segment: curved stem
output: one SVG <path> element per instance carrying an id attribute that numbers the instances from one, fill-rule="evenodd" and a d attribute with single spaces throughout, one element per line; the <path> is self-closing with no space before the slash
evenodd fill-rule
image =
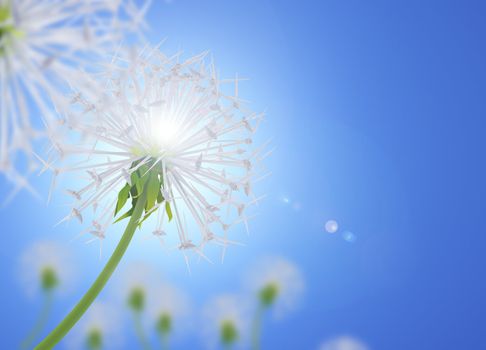
<path id="1" fill-rule="evenodd" d="M 136 334 L 139 341 L 143 349 L 147 350 L 151 350 L 151 346 L 146 337 L 142 325 L 140 312 L 134 312 L 134 321 Z"/>
<path id="2" fill-rule="evenodd" d="M 49 317 L 50 313 L 52 307 L 53 295 L 51 291 L 44 291 L 43 296 L 43 303 L 41 311 L 38 318 L 35 323 L 34 326 L 27 336 L 23 341 L 21 345 L 21 349 L 27 349 L 31 348 L 35 340 L 39 335 L 45 327 Z"/>
<path id="3" fill-rule="evenodd" d="M 56 328 L 40 343 L 36 346 L 35 350 L 41 350 L 52 349 L 69 331 L 79 320 L 93 302 L 104 287 L 116 268 L 127 249 L 130 242 L 134 234 L 142 214 L 146 200 L 146 191 L 142 191 L 139 199 L 136 204 L 130 220 L 121 239 L 107 263 L 90 288 L 78 303 Z"/>
<path id="4" fill-rule="evenodd" d="M 261 345 L 261 337 L 262 319 L 264 310 L 264 306 L 260 304 L 257 309 L 253 320 L 252 329 L 252 349 L 255 350 L 259 350 Z"/>

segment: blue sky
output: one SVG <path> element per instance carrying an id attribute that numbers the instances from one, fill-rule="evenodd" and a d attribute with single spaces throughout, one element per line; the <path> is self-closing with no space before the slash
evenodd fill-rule
<path id="1" fill-rule="evenodd" d="M 306 293 L 299 310 L 278 323 L 267 318 L 263 349 L 317 349 L 322 340 L 348 333 L 363 340 L 372 349 L 457 349 L 486 347 L 484 337 L 486 284 L 484 278 L 486 168 L 484 159 L 486 122 L 486 50 L 484 45 L 486 4 L 480 1 L 257 1 L 175 0 L 170 3 L 155 0 L 147 19 L 151 29 L 147 36 L 154 43 L 166 37 L 162 50 L 173 52 L 181 49 L 189 55 L 210 49 L 222 76 L 233 77 L 235 73 L 251 79 L 241 85 L 241 93 L 256 111 L 265 110 L 268 116 L 258 136 L 260 142 L 272 138 L 275 151 L 267 163 L 273 177 L 258 186 L 267 196 L 251 226 L 251 235 L 244 246 L 232 249 L 223 265 L 197 264 L 189 276 L 179 254 L 164 255 L 158 248 L 135 238 L 125 261 L 147 260 L 165 270 L 166 277 L 186 290 L 197 306 L 216 294 L 241 290 L 242 274 L 256 257 L 272 254 L 284 256 L 299 265 L 306 279 Z M 100 262 L 97 245 L 87 246 L 79 241 L 70 242 L 80 227 L 52 227 L 65 213 L 63 196 L 60 192 L 50 207 L 22 192 L 0 215 L 1 228 L 0 263 L 2 312 L 1 316 L 3 348 L 15 348 L 36 315 L 38 303 L 26 299 L 19 284 L 16 267 L 19 254 L 33 241 L 52 238 L 69 245 L 78 262 L 79 280 L 77 292 L 59 301 L 49 327 L 61 318 L 99 272 L 108 254 Z M 174 348 L 200 348 L 201 340 L 192 334 L 174 344 Z M 332 235 L 325 232 L 324 223 L 331 218 L 338 221 L 341 232 Z M 35 185 L 42 189 L 49 185 L 49 177 L 34 178 Z M 357 239 L 353 244 L 342 238 L 343 231 L 351 231 Z M 104 248 L 107 253 L 116 245 L 116 237 L 108 238 Z M 2 179 L 0 192 L 5 195 L 10 187 Z M 134 339 L 129 339 L 126 349 L 134 349 Z"/>

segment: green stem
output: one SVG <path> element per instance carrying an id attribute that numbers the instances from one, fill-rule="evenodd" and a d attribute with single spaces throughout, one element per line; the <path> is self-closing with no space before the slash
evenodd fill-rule
<path id="1" fill-rule="evenodd" d="M 121 239 L 107 263 L 90 288 L 78 303 L 56 328 L 40 343 L 36 346 L 35 350 L 41 350 L 52 349 L 70 330 L 79 320 L 93 302 L 104 287 L 118 265 L 127 249 L 130 242 L 134 234 L 142 214 L 146 200 L 146 191 L 142 191 L 140 197 L 135 206 L 133 213 L 129 222 Z"/>
<path id="2" fill-rule="evenodd" d="M 49 317 L 52 306 L 53 296 L 52 291 L 48 291 L 44 290 L 43 293 L 43 303 L 41 311 L 38 318 L 35 323 L 34 326 L 22 343 L 21 345 L 21 349 L 27 349 L 31 348 L 35 340 L 39 335 L 45 327 Z"/>
<path id="3" fill-rule="evenodd" d="M 163 350 L 168 350 L 170 349 L 169 342 L 169 333 L 167 332 L 160 332 L 160 337 L 159 335 L 161 348 Z"/>
<path id="4" fill-rule="evenodd" d="M 257 309 L 253 320 L 252 329 L 252 349 L 255 350 L 259 350 L 261 346 L 261 337 L 262 319 L 265 308 L 262 304 L 260 304 Z"/>
<path id="5" fill-rule="evenodd" d="M 147 350 L 151 350 L 151 348 L 150 344 L 145 335 L 142 324 L 141 320 L 141 316 L 140 312 L 134 312 L 134 321 L 136 334 L 139 341 L 143 349 Z"/>

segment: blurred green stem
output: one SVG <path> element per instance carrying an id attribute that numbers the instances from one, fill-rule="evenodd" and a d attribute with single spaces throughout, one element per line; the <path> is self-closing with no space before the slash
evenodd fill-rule
<path id="1" fill-rule="evenodd" d="M 43 303 L 41 311 L 33 327 L 26 338 L 22 341 L 21 348 L 26 350 L 31 348 L 35 340 L 46 326 L 51 311 L 53 299 L 53 295 L 52 291 L 47 291 L 43 290 Z"/>
<path id="2" fill-rule="evenodd" d="M 260 350 L 261 342 L 261 336 L 262 320 L 265 309 L 264 305 L 260 303 L 255 313 L 255 314 L 252 325 L 252 350 Z"/>
<path id="3" fill-rule="evenodd" d="M 134 321 L 135 331 L 138 339 L 141 345 L 144 350 L 151 350 L 151 347 L 149 341 L 148 341 L 144 331 L 141 319 L 141 313 L 139 312 L 134 312 Z"/>
<path id="4" fill-rule="evenodd" d="M 170 349 L 169 342 L 169 334 L 166 332 L 160 332 L 160 336 L 159 336 L 161 347 L 162 350 L 168 350 Z"/>
<path id="5" fill-rule="evenodd" d="M 90 288 L 78 303 L 64 319 L 42 342 L 38 344 L 35 350 L 43 350 L 52 349 L 70 330 L 87 310 L 104 287 L 118 265 L 127 249 L 138 225 L 142 215 L 147 195 L 146 191 L 142 191 L 139 199 L 136 204 L 132 215 L 123 235 L 114 252 L 101 272 Z"/>

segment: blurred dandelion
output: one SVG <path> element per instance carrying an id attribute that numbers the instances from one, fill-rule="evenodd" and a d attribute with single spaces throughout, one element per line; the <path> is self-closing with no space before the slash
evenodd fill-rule
<path id="1" fill-rule="evenodd" d="M 154 323 L 157 334 L 161 342 L 161 349 L 170 349 L 170 339 L 173 333 L 179 329 L 189 314 L 190 310 L 190 305 L 188 297 L 184 294 L 185 293 L 169 283 L 165 282 L 160 284 L 154 289 L 153 300 L 150 305 L 149 312 Z"/>
<path id="2" fill-rule="evenodd" d="M 320 346 L 319 350 L 368 350 L 368 347 L 360 341 L 352 337 L 348 336 L 340 336 L 333 339 L 329 340 L 325 342 Z"/>
<path id="3" fill-rule="evenodd" d="M 112 304 L 105 302 L 96 301 L 74 329 L 72 333 L 67 339 L 67 344 L 69 349 L 78 350 L 85 349 L 90 350 L 115 349 L 119 349 L 122 344 L 122 333 L 123 323 L 121 315 L 118 309 Z"/>
<path id="4" fill-rule="evenodd" d="M 35 192 L 26 180 L 27 176 L 36 170 L 38 164 L 33 152 L 35 141 L 48 135 L 45 127 L 52 131 L 59 122 L 54 109 L 64 109 L 68 103 L 65 93 L 69 84 L 77 84 L 87 80 L 81 69 L 89 69 L 95 60 L 104 56 L 107 49 L 114 48 L 126 33 L 136 31 L 147 8 L 138 9 L 130 0 L 89 0 L 85 1 L 69 0 L 64 1 L 50 0 L 41 1 L 33 0 L 0 0 L 0 170 L 15 186 L 11 196 L 22 188 Z M 20 160 L 25 160 L 23 166 L 19 165 Z"/>
<path id="5" fill-rule="evenodd" d="M 46 289 L 64 293 L 72 287 L 74 281 L 73 278 L 75 276 L 72 258 L 72 254 L 65 246 L 53 241 L 46 241 L 33 242 L 21 255 L 19 262 L 21 281 L 25 291 L 29 297 L 35 297 L 39 292 L 44 293 Z"/>
<path id="6" fill-rule="evenodd" d="M 72 282 L 73 271 L 69 253 L 65 247 L 54 242 L 46 241 L 33 243 L 21 256 L 20 263 L 20 274 L 27 293 L 30 297 L 41 292 L 43 301 L 41 311 L 32 329 L 22 343 L 21 348 L 26 349 L 31 348 L 32 344 L 45 327 L 51 312 L 55 292 L 66 290 Z"/>
<path id="7" fill-rule="evenodd" d="M 215 298 L 209 301 L 203 310 L 203 326 L 202 330 L 210 348 L 216 348 L 218 344 L 227 349 L 232 349 L 236 347 L 244 348 L 246 335 L 248 331 L 248 309 L 245 301 L 240 296 L 227 294 Z"/>
<path id="8" fill-rule="evenodd" d="M 127 248 L 137 227 L 155 212 L 159 214 L 159 223 L 153 232 L 157 236 L 165 235 L 165 223 L 174 219 L 180 242 L 179 247 L 188 263 L 187 251 L 192 251 L 205 259 L 204 246 L 211 242 L 220 246 L 224 253 L 227 246 L 233 243 L 227 236 L 229 228 L 235 224 L 247 221 L 246 209 L 260 200 L 251 193 L 256 168 L 265 155 L 261 149 L 251 150 L 252 138 L 263 116 L 248 111 L 238 95 L 238 79 L 230 81 L 235 84 L 234 96 L 224 94 L 222 85 L 228 81 L 219 80 L 214 65 L 207 66 L 204 53 L 179 63 L 179 55 L 167 57 L 156 48 L 146 48 L 137 54 L 133 52 L 128 60 L 117 55 L 107 67 L 105 76 L 106 88 L 102 91 L 82 91 L 73 98 L 74 106 L 67 123 L 72 132 L 77 132 L 82 140 L 81 144 L 64 143 L 54 138 L 54 149 L 61 158 L 61 167 L 55 168 L 46 161 L 46 165 L 54 170 L 54 175 L 69 172 L 88 175 L 86 187 L 68 191 L 75 201 L 71 213 L 60 222 L 75 218 L 82 222 L 89 208 L 95 210 L 92 228 L 86 231 L 101 240 L 116 216 L 116 222 L 130 217 L 126 230 L 113 254 L 97 280 L 73 311 L 41 345 L 51 346 L 61 339 L 96 297 L 115 269 Z M 194 241 L 188 229 L 186 213 L 199 230 L 199 242 Z M 123 214 L 118 215 L 130 198 L 132 207 Z M 218 226 L 223 233 L 219 235 L 215 233 Z"/>
<path id="9" fill-rule="evenodd" d="M 251 289 L 257 298 L 257 305 L 252 327 L 252 343 L 253 349 L 260 349 L 261 328 L 262 319 L 266 310 L 273 308 L 277 317 L 282 317 L 287 313 L 295 309 L 304 291 L 304 282 L 303 277 L 299 269 L 291 262 L 279 257 L 267 257 L 254 266 L 248 276 L 248 283 Z"/>
<path id="10" fill-rule="evenodd" d="M 143 349 L 151 349 L 150 344 L 144 329 L 143 319 L 149 303 L 150 296 L 154 294 L 153 290 L 155 285 L 160 278 L 157 274 L 155 270 L 146 264 L 140 263 L 135 263 L 130 265 L 124 273 L 122 278 L 122 282 L 117 289 L 117 293 L 122 297 L 124 303 L 130 311 L 132 315 L 135 332 L 140 344 Z"/>

